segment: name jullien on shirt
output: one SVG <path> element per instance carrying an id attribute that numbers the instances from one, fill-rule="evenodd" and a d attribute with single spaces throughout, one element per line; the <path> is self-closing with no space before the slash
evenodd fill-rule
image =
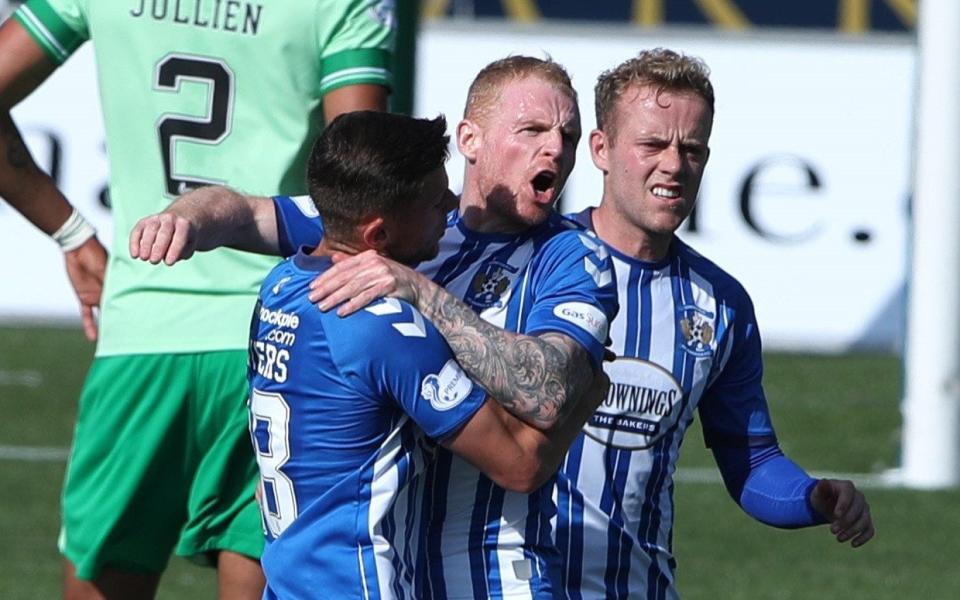
<path id="1" fill-rule="evenodd" d="M 130 11 L 130 15 L 136 18 L 150 18 L 160 21 L 169 21 L 180 24 L 252 35 L 257 35 L 262 12 L 262 5 L 236 0 L 133 0 L 133 7 Z"/>

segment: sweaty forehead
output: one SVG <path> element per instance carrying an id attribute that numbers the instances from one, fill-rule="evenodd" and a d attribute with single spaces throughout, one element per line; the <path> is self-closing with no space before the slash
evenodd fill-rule
<path id="1" fill-rule="evenodd" d="M 494 111 L 518 119 L 544 119 L 566 123 L 579 119 L 579 111 L 576 103 L 564 89 L 551 83 L 535 77 L 522 78 L 505 83 L 500 92 Z"/>
<path id="2" fill-rule="evenodd" d="M 496 116 L 504 117 L 516 112 L 520 106 L 527 112 L 533 110 L 572 113 L 579 117 L 578 108 L 569 91 L 558 85 L 534 74 L 524 76 L 508 77 L 480 90 L 468 106 L 467 117 L 483 121 Z"/>
<path id="3" fill-rule="evenodd" d="M 632 124 L 641 128 L 678 127 L 690 135 L 709 135 L 712 124 L 712 113 L 706 101 L 697 93 L 690 91 L 677 91 L 661 89 L 651 86 L 635 86 L 623 92 L 616 103 L 613 116 L 618 129 Z"/>

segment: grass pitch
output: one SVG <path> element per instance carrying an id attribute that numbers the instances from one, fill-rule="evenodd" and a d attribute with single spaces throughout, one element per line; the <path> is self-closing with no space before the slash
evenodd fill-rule
<path id="1" fill-rule="evenodd" d="M 858 550 L 836 543 L 825 528 L 785 532 L 761 525 L 746 517 L 727 495 L 719 480 L 699 484 L 684 475 L 714 468 L 696 423 L 687 434 L 676 489 L 677 513 L 674 541 L 680 590 L 686 600 L 840 598 L 858 600 L 914 598 L 939 599 L 960 598 L 960 572 L 954 566 L 960 551 L 959 491 L 923 492 L 901 489 L 867 489 L 878 530 L 877 538 Z M 78 329 L 0 327 L 0 430 L 0 558 L 0 599 L 15 600 L 59 597 L 61 566 L 56 546 L 60 490 L 65 462 L 56 456 L 70 445 L 77 393 L 93 352 Z M 793 355 L 767 355 L 765 385 L 781 444 L 787 454 L 810 471 L 877 474 L 896 466 L 899 449 L 901 370 L 897 357 L 861 355 L 834 358 Z M 160 587 L 160 599 L 215 598 L 215 573 L 174 557 Z M 11 457 L 22 448 L 30 448 L 29 459 Z"/>

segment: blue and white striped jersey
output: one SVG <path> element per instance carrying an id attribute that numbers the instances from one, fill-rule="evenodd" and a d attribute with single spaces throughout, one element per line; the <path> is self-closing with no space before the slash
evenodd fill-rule
<path id="1" fill-rule="evenodd" d="M 250 353 L 250 430 L 261 474 L 260 493 L 267 543 L 262 562 L 268 583 L 265 598 L 415 598 L 414 568 L 419 554 L 419 511 L 422 506 L 420 476 L 433 451 L 424 444 L 423 432 L 437 440 L 458 430 L 482 405 L 487 394 L 461 371 L 444 339 L 414 308 L 399 300 L 385 299 L 345 318 L 318 310 L 307 298 L 309 282 L 331 265 L 330 259 L 299 253 L 275 267 L 264 281 L 251 324 Z"/>
<path id="2" fill-rule="evenodd" d="M 573 337 L 588 351 L 595 367 L 600 366 L 609 323 L 617 311 L 615 283 L 607 249 L 571 221 L 555 213 L 546 223 L 521 234 L 481 234 L 468 230 L 453 212 L 437 258 L 417 268 L 477 311 L 485 320 L 505 329 L 533 335 L 554 331 Z M 530 496 L 504 490 L 463 460 L 440 447 L 436 460 L 427 464 L 425 504 L 422 513 L 423 553 L 418 568 L 428 586 L 418 594 L 424 598 L 552 598 L 551 575 L 557 573 L 559 556 L 553 544 L 550 520 L 555 516 L 551 482 Z M 283 247 L 288 249 L 299 243 L 316 242 L 319 223 L 310 224 L 310 211 L 297 208 L 297 201 L 278 196 L 276 203 Z"/>
<path id="3" fill-rule="evenodd" d="M 683 436 L 698 409 L 708 444 L 756 444 L 776 441 L 761 384 L 761 347 L 752 304 L 744 288 L 733 278 L 675 237 L 668 256 L 657 264 L 636 260 L 610 249 L 616 273 L 620 311 L 609 331 L 617 359 L 604 365 L 612 383 L 607 397 L 570 450 L 557 478 L 556 542 L 564 566 L 559 581 L 563 598 L 676 598 L 671 547 L 673 514 L 672 479 Z M 573 217 L 589 228 L 591 208 Z"/>
<path id="4" fill-rule="evenodd" d="M 484 320 L 504 329 L 534 335 L 556 330 L 578 340 L 589 352 L 597 368 L 600 364 L 609 321 L 616 311 L 612 273 L 605 247 L 556 213 L 547 223 L 520 235 L 480 234 L 466 229 L 460 221 L 454 221 L 441 241 L 438 258 L 420 266 L 420 271 L 474 308 Z M 530 495 L 503 490 L 462 459 L 441 448 L 437 460 L 427 466 L 427 504 L 424 513 L 440 517 L 426 521 L 425 541 L 430 588 L 424 598 L 513 598 L 550 597 L 548 571 L 558 556 L 551 543 L 550 520 L 556 510 L 551 497 L 552 482 Z"/>

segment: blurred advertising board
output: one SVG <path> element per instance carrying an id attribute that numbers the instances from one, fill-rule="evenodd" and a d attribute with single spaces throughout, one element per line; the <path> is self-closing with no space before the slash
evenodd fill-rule
<path id="1" fill-rule="evenodd" d="M 426 0 L 421 4 L 425 18 L 449 17 L 486 19 L 499 18 L 520 22 L 565 21 L 631 23 L 647 27 L 672 26 L 700 26 L 728 30 L 746 30 L 758 28 L 826 29 L 845 32 L 909 31 L 915 27 L 919 0 L 786 0 L 775 2 L 768 0 L 605 0 L 601 2 L 585 2 L 581 0 Z"/>

